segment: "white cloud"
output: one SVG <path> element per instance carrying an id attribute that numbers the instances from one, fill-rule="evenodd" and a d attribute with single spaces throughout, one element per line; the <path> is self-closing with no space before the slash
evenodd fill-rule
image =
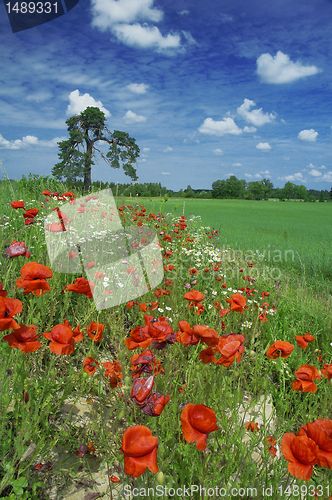
<path id="1" fill-rule="evenodd" d="M 206 134 L 213 135 L 221 136 L 226 134 L 239 135 L 242 133 L 242 130 L 237 126 L 232 118 L 227 117 L 220 121 L 215 121 L 211 118 L 206 118 L 203 124 L 198 128 L 199 132 Z"/>
<path id="2" fill-rule="evenodd" d="M 146 152 L 150 151 L 150 148 L 145 147 L 144 149 L 143 147 L 143 152 Z"/>
<path id="3" fill-rule="evenodd" d="M 140 158 L 139 161 L 141 162 L 145 162 L 148 161 L 144 158 Z"/>
<path id="4" fill-rule="evenodd" d="M 295 173 L 295 174 L 279 178 L 279 179 L 289 181 L 291 182 L 296 181 L 305 181 L 302 173 L 300 171 L 299 173 Z"/>
<path id="5" fill-rule="evenodd" d="M 330 183 L 332 182 L 332 171 L 328 171 L 330 172 L 325 173 L 322 178 L 322 180 Z"/>
<path id="6" fill-rule="evenodd" d="M 225 24 L 229 22 L 232 22 L 234 20 L 232 15 L 226 14 L 227 13 L 222 13 L 219 15 L 219 19 L 220 18 L 222 23 Z"/>
<path id="7" fill-rule="evenodd" d="M 132 83 L 126 86 L 131 91 L 137 94 L 142 94 L 146 93 L 146 92 L 149 87 L 150 86 L 143 83 L 139 84 L 135 83 Z"/>
<path id="8" fill-rule="evenodd" d="M 155 22 L 161 21 L 163 17 L 163 12 L 160 10 L 152 7 L 154 0 L 92 0 L 91 5 L 93 18 L 92 25 L 104 30 L 113 25 L 119 23 L 130 23 L 140 19 Z"/>
<path id="9" fill-rule="evenodd" d="M 128 123 L 137 123 L 144 122 L 148 119 L 146 117 L 142 115 L 138 115 L 130 110 L 128 110 L 124 117 L 125 121 Z"/>
<path id="10" fill-rule="evenodd" d="M 162 172 L 162 175 L 170 175 L 170 172 Z"/>
<path id="11" fill-rule="evenodd" d="M 26 98 L 26 100 L 34 102 L 41 102 L 51 98 L 52 97 L 52 93 L 44 90 L 41 90 L 33 94 L 28 95 Z"/>
<path id="12" fill-rule="evenodd" d="M 143 26 L 137 23 L 132 25 L 128 24 L 120 24 L 114 26 L 114 31 L 119 40 L 129 46 L 135 47 L 136 46 L 143 48 L 153 48 L 158 51 L 162 51 L 168 49 L 177 49 L 180 45 L 180 36 L 177 34 L 174 35 L 170 34 L 164 37 L 156 26 L 151 27 L 147 25 Z"/>
<path id="13" fill-rule="evenodd" d="M 250 127 L 246 126 L 243 128 L 243 132 L 249 133 L 253 133 L 257 131 L 258 130 L 254 127 L 252 126 Z"/>
<path id="14" fill-rule="evenodd" d="M 271 149 L 271 145 L 270 147 L 269 143 L 265 142 L 265 143 L 260 142 L 256 147 L 257 149 L 267 151 Z"/>
<path id="15" fill-rule="evenodd" d="M 88 107 L 98 107 L 102 111 L 103 111 L 107 119 L 111 116 L 110 112 L 105 108 L 103 106 L 101 101 L 95 101 L 95 99 L 87 93 L 81 96 L 80 95 L 79 90 L 76 90 L 70 93 L 69 98 L 70 103 L 67 109 L 66 114 L 71 116 L 74 115 L 78 115 Z"/>
<path id="16" fill-rule="evenodd" d="M 233 163 L 232 166 L 236 167 L 240 167 L 243 165 L 240 163 Z"/>
<path id="17" fill-rule="evenodd" d="M 173 151 L 173 148 L 168 146 L 168 147 L 163 150 L 164 153 L 167 153 Z"/>
<path id="18" fill-rule="evenodd" d="M 164 14 L 162 10 L 153 7 L 154 0 L 92 0 L 92 25 L 102 31 L 110 30 L 122 43 L 132 47 L 151 48 L 159 52 L 167 51 L 170 55 L 169 49 L 178 49 L 180 46 L 180 34 L 168 34 L 164 37 L 157 27 L 148 25 L 147 22 L 157 23 L 163 19 Z M 182 32 L 189 43 L 196 43 L 189 32 Z M 143 21 L 142 25 L 137 21 Z"/>
<path id="19" fill-rule="evenodd" d="M 221 149 L 217 148 L 218 149 L 214 149 L 213 152 L 214 154 L 218 155 L 222 155 L 223 153 L 223 151 Z"/>
<path id="20" fill-rule="evenodd" d="M 179 12 L 179 15 L 186 15 L 190 13 L 188 10 L 183 10 Z"/>
<path id="21" fill-rule="evenodd" d="M 315 142 L 318 135 L 318 131 L 317 133 L 314 129 L 309 129 L 311 130 L 305 130 L 301 131 L 298 135 L 298 139 L 309 142 Z"/>
<path id="22" fill-rule="evenodd" d="M 18 139 L 11 141 L 6 140 L 0 133 L 0 148 L 11 149 L 15 150 L 27 148 L 31 146 L 46 147 L 50 148 L 57 147 L 57 143 L 62 141 L 66 139 L 66 137 L 56 137 L 49 141 L 45 140 L 39 140 L 37 137 L 28 135 L 23 137 L 22 139 Z"/>
<path id="23" fill-rule="evenodd" d="M 244 119 L 248 122 L 257 127 L 259 127 L 274 120 L 276 116 L 271 113 L 263 113 L 262 108 L 249 111 L 251 107 L 256 105 L 254 101 L 248 99 L 244 99 L 244 103 L 239 107 L 237 109 L 237 113 Z"/>
<path id="24" fill-rule="evenodd" d="M 190 32 L 182 30 L 182 33 L 186 40 L 187 40 L 188 44 L 193 45 L 198 45 L 198 44 L 195 39 L 194 39 L 190 33 Z"/>
<path id="25" fill-rule="evenodd" d="M 271 175 L 269 171 L 267 170 L 265 171 L 261 171 L 260 174 L 262 174 L 266 176 Z"/>
<path id="26" fill-rule="evenodd" d="M 256 62 L 257 64 L 257 73 L 265 83 L 276 84 L 281 84 L 293 82 L 301 78 L 317 74 L 321 70 L 314 66 L 304 66 L 298 61 L 294 63 L 290 60 L 289 56 L 280 51 L 278 51 L 275 57 L 271 56 L 268 52 L 259 56 Z"/>
<path id="27" fill-rule="evenodd" d="M 322 173 L 317 170 L 314 168 L 307 173 L 313 177 L 321 177 L 322 175 Z"/>

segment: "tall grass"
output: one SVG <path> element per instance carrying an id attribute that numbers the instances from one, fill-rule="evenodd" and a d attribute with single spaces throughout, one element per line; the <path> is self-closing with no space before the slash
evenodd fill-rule
<path id="1" fill-rule="evenodd" d="M 243 358 L 227 367 L 201 361 L 200 353 L 209 346 L 201 343 L 185 346 L 179 340 L 160 349 L 150 346 L 165 372 L 155 375 L 154 390 L 171 397 L 159 417 L 145 415 L 133 401 L 132 356 L 143 349 L 128 350 L 125 343 L 134 328 L 145 325 L 146 317 L 136 303 L 130 308 L 124 304 L 98 312 L 91 298 L 65 291 L 65 287 L 82 275 L 54 273 L 49 282 L 51 290 L 40 297 L 20 292 L 15 283 L 25 262 L 35 261 L 50 266 L 45 244 L 43 218 L 48 214 L 41 192 L 45 189 L 64 192 L 66 187 L 52 184 L 50 179 L 33 177 L 22 183 L 0 182 L 1 236 L 7 246 L 14 240 L 24 241 L 31 254 L 29 258 L 21 256 L 10 259 L 4 246 L 0 255 L 1 272 L 0 279 L 9 297 L 22 301 L 22 312 L 14 316 L 19 325 L 35 324 L 42 348 L 27 354 L 1 341 L 0 392 L 1 421 L 0 430 L 0 498 L 51 499 L 51 491 L 61 497 L 71 484 L 85 489 L 86 495 L 98 494 L 98 486 L 92 479 L 95 468 L 103 468 L 108 477 L 116 476 L 121 480 L 116 486 L 109 480 L 107 498 L 130 498 L 124 493 L 138 487 L 133 497 L 155 498 L 157 485 L 164 488 L 162 498 L 168 498 L 165 488 L 183 491 L 174 498 L 188 498 L 183 488 L 191 486 L 189 498 L 218 498 L 216 487 L 225 489 L 227 498 L 265 498 L 264 488 L 272 488 L 272 498 L 298 498 L 296 491 L 314 491 L 320 484 L 326 498 L 331 479 L 331 469 L 315 465 L 311 480 L 303 481 L 290 474 L 280 449 L 284 433 L 296 433 L 302 425 L 320 419 L 332 419 L 330 404 L 331 386 L 327 378 L 315 381 L 318 388 L 315 393 L 296 391 L 292 388 L 296 370 L 307 363 L 319 369 L 331 362 L 331 297 L 313 294 L 306 285 L 307 259 L 301 254 L 303 274 L 286 274 L 287 269 L 280 264 L 281 278 L 275 281 L 269 274 L 257 273 L 257 281 L 241 279 L 263 268 L 265 262 L 258 259 L 252 268 L 237 258 L 223 261 L 218 236 L 205 228 L 207 213 L 202 212 L 202 223 L 188 214 L 197 213 L 203 207 L 185 202 L 186 228 L 178 229 L 184 206 L 172 207 L 169 202 L 148 204 L 146 214 L 153 210 L 157 218 L 136 216 L 138 221 L 157 230 L 164 255 L 163 266 L 173 265 L 175 269 L 165 271 L 166 281 L 159 286 L 170 294 L 157 297 L 154 289 L 136 300 L 141 304 L 158 302 L 158 308 L 145 313 L 156 318 L 164 316 L 174 332 L 180 331 L 178 321 L 187 321 L 191 326 L 204 325 L 216 331 L 219 337 L 225 334 L 245 335 Z M 124 431 L 134 425 L 146 425 L 159 440 L 157 454 L 159 474 L 147 470 L 137 478 L 125 473 L 123 455 L 120 451 Z M 236 223 L 240 220 L 254 220 L 251 232 L 255 232 L 259 220 L 278 234 L 273 225 L 278 219 L 274 211 L 268 217 L 264 211 L 268 203 L 243 202 L 237 215 L 221 203 L 215 206 L 226 207 L 219 221 L 210 214 L 210 225 L 216 228 L 227 252 L 231 252 L 230 235 L 241 245 L 241 232 Z M 218 430 L 210 433 L 204 451 L 183 439 L 181 415 L 186 404 L 201 404 L 213 409 L 216 415 Z M 74 330 L 79 324 L 84 336 L 70 355 L 57 355 L 50 351 L 48 342 L 42 334 L 67 319 Z M 248 308 L 240 312 L 232 311 L 222 318 L 218 311 L 230 305 L 225 301 L 244 287 L 251 289 L 250 296 L 243 292 Z M 266 350 L 276 340 L 287 341 L 296 347 L 288 358 L 267 359 Z M 122 386 L 111 387 L 101 363 L 116 361 L 122 365 Z M 9 202 L 24 199 L 25 208 L 40 208 L 34 224 L 25 227 L 21 211 L 12 209 Z M 203 311 L 188 307 L 189 301 L 184 299 L 185 285 L 204 294 Z M 102 341 L 94 342 L 86 333 L 91 322 L 102 323 L 105 327 Z M 294 337 L 309 332 L 316 338 L 305 350 L 298 346 Z M 83 361 L 87 356 L 95 359 L 100 366 L 92 376 L 84 371 Z M 124 223 L 129 224 L 142 207 L 124 208 Z M 250 243 L 262 253 L 264 247 L 254 244 L 255 238 L 246 226 L 243 247 Z M 253 412 L 259 402 L 265 407 L 271 399 L 274 409 L 268 417 L 264 410 L 255 416 Z M 266 440 L 269 435 L 276 439 L 276 456 L 272 455 Z M 292 221 L 290 216 L 286 228 L 296 250 Z M 77 405 L 88 407 L 84 418 L 75 417 Z M 255 432 L 246 431 L 245 423 L 255 420 L 258 428 Z M 248 215 L 246 211 L 255 206 L 263 212 Z M 61 206 L 57 200 L 50 200 L 50 206 Z M 267 235 L 262 231 L 264 244 L 269 245 Z"/>

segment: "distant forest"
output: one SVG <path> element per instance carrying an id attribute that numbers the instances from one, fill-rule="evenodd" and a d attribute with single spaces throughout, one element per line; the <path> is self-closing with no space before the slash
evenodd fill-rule
<path id="1" fill-rule="evenodd" d="M 303 185 L 297 185 L 291 182 L 287 182 L 283 188 L 275 188 L 269 179 L 265 179 L 249 182 L 237 179 L 233 174 L 229 179 L 223 180 L 218 180 L 212 183 L 212 189 L 192 189 L 189 184 L 185 190 L 174 191 L 162 186 L 161 183 L 142 183 L 134 182 L 126 184 L 114 183 L 105 183 L 102 181 L 94 181 L 92 184 L 92 191 L 108 188 L 111 188 L 114 196 L 137 197 L 146 197 L 151 198 L 155 197 L 174 198 L 222 199 L 235 199 L 260 200 L 277 199 L 281 201 L 288 200 L 296 200 L 310 202 L 321 201 L 319 202 L 332 201 L 332 186 L 330 191 L 326 190 L 320 190 L 308 189 Z M 31 189 L 36 193 L 41 189 L 45 189 L 56 190 L 59 183 L 53 178 L 30 173 L 28 178 L 23 175 L 21 179 L 17 181 L 6 178 L 13 183 L 17 183 L 23 187 Z M 63 183 L 63 187 L 69 190 L 74 188 L 83 191 L 83 180 L 78 180 L 75 184 L 68 182 Z"/>
<path id="2" fill-rule="evenodd" d="M 331 191 L 323 190 L 306 189 L 305 185 L 297 185 L 291 182 L 287 182 L 283 188 L 274 188 L 273 183 L 267 179 L 249 182 L 237 179 L 236 176 L 232 176 L 226 180 L 217 180 L 212 185 L 212 189 L 192 189 L 189 184 L 185 190 L 174 191 L 162 186 L 161 183 L 141 183 L 121 184 L 97 182 L 93 183 L 94 189 L 97 187 L 103 189 L 110 186 L 114 195 L 120 196 L 133 197 L 139 196 L 146 197 L 192 198 L 209 199 L 213 198 L 218 199 L 228 198 L 231 199 L 266 200 L 272 198 L 283 200 L 319 201 L 323 202 L 332 200 L 332 186 Z"/>

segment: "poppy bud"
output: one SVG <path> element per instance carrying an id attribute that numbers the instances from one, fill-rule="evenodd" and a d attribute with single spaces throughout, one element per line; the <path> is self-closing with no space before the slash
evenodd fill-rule
<path id="1" fill-rule="evenodd" d="M 124 380 L 124 382 L 126 386 L 130 385 L 131 381 L 131 378 L 128 376 L 126 376 Z"/>
<path id="2" fill-rule="evenodd" d="M 118 415 L 118 419 L 121 420 L 124 416 L 125 413 L 124 410 L 121 410 L 119 414 Z"/>
<path id="3" fill-rule="evenodd" d="M 165 477 L 163 473 L 164 472 L 159 472 L 157 475 L 157 483 L 161 485 L 165 483 Z"/>

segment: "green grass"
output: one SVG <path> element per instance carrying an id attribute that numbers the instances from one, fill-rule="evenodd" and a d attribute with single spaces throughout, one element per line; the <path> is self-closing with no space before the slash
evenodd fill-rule
<path id="1" fill-rule="evenodd" d="M 332 324 L 330 295 L 312 292 L 307 283 L 316 276 L 325 284 L 327 277 L 321 273 L 318 241 L 325 221 L 330 242 L 332 230 L 328 224 L 331 204 L 252 202 L 225 200 L 184 200 L 188 226 L 181 232 L 182 238 L 174 230 L 183 212 L 183 201 L 138 200 L 149 211 L 168 213 L 162 221 L 145 221 L 141 223 L 172 236 L 169 243 L 162 233 L 159 238 L 164 251 L 173 250 L 169 258 L 163 257 L 162 265 L 175 265 L 164 274 L 172 283 L 160 283 L 170 294 L 157 298 L 153 289 L 137 299 L 139 303 L 159 301 L 159 308 L 147 313 L 155 318 L 165 315 L 174 333 L 179 329 L 178 321 L 187 321 L 191 326 L 204 325 L 216 331 L 218 336 L 233 333 L 245 336 L 243 358 L 228 367 L 202 363 L 199 356 L 208 345 L 199 344 L 186 346 L 177 341 L 153 352 L 165 371 L 156 375 L 153 389 L 171 398 L 159 417 L 145 416 L 130 398 L 133 387 L 131 357 L 143 349 L 128 350 L 125 343 L 134 328 L 145 325 L 144 314 L 136 304 L 131 310 L 124 304 L 97 312 L 93 299 L 62 289 L 83 274 L 62 274 L 53 270 L 53 277 L 48 280 L 51 290 L 40 297 L 21 293 L 15 286 L 21 267 L 33 260 L 50 266 L 45 244 L 43 220 L 48 211 L 41 205 L 43 189 L 66 191 L 65 186 L 44 185 L 35 178 L 25 184 L 0 184 L 1 236 L 7 246 L 14 240 L 24 241 L 33 255 L 29 258 L 21 256 L 10 260 L 4 248 L 0 252 L 0 281 L 5 285 L 7 296 L 22 301 L 23 311 L 14 317 L 20 325 L 34 323 L 42 346 L 37 351 L 25 354 L 1 340 L 0 390 L 0 499 L 47 500 L 49 485 L 57 485 L 61 491 L 66 484 L 89 484 L 88 493 L 96 493 L 98 486 L 91 479 L 91 471 L 103 464 L 108 476 L 117 475 L 121 484 L 144 488 L 156 488 L 158 482 L 169 488 L 197 485 L 207 488 L 225 487 L 228 492 L 225 498 L 238 499 L 240 495 L 230 494 L 230 488 L 257 488 L 255 498 L 265 500 L 262 487 L 273 487 L 274 499 L 299 497 L 276 493 L 280 487 L 311 487 L 331 485 L 331 469 L 315 465 L 310 481 L 297 480 L 287 471 L 287 462 L 281 454 L 273 458 L 266 445 L 266 437 L 274 434 L 279 450 L 284 433 L 295 433 L 307 422 L 331 418 L 331 385 L 327 378 L 316 379 L 317 391 L 312 394 L 293 390 L 294 373 L 301 365 L 309 364 L 319 369 L 332 362 L 331 349 Z M 146 426 L 159 441 L 157 453 L 160 475 L 147 470 L 135 480 L 124 472 L 124 458 L 120 451 L 124 430 L 137 424 Z M 269 262 L 257 259 L 253 268 L 237 255 L 231 263 L 226 254 L 218 272 L 212 267 L 222 259 L 213 251 L 213 245 L 222 249 L 223 244 L 229 248 L 253 249 L 261 254 L 273 244 L 282 251 L 293 249 L 301 254 L 302 268 L 296 261 L 279 264 L 283 279 L 277 281 L 262 272 L 250 283 L 241 278 L 268 267 Z M 208 435 L 206 452 L 182 439 L 181 414 L 184 406 L 190 403 L 206 405 L 215 411 L 218 429 Z M 41 335 L 66 320 L 74 328 L 79 324 L 85 336 L 70 355 L 57 355 L 49 350 L 49 341 Z M 91 376 L 84 372 L 83 361 L 88 355 L 100 362 L 119 360 L 122 366 L 122 387 L 111 388 L 102 368 Z M 265 419 L 255 434 L 246 432 L 245 423 L 259 398 L 266 402 L 271 397 L 275 410 L 274 427 Z M 248 309 L 221 317 L 214 306 L 217 300 L 223 308 L 230 307 L 226 300 L 243 286 L 252 290 L 246 297 Z M 83 428 L 76 425 L 74 412 L 63 414 L 61 409 L 68 396 L 73 402 L 83 400 L 92 405 L 89 417 Z M 198 282 L 191 287 L 203 292 L 205 309 L 199 316 L 184 298 L 184 283 Z M 296 347 L 288 359 L 267 359 L 266 350 L 276 340 L 288 341 Z M 26 208 L 41 208 L 34 225 L 24 226 L 22 211 L 11 209 L 10 202 L 23 198 Z M 86 333 L 91 321 L 105 324 L 102 341 L 95 343 Z M 295 336 L 310 332 L 316 338 L 305 350 L 296 345 Z M 74 455 L 81 444 L 93 443 L 96 457 Z M 219 238 L 208 239 L 206 225 L 219 230 Z M 261 321 L 258 314 L 266 301 L 268 305 L 267 321 Z M 54 446 L 66 452 L 66 459 L 54 456 Z M 46 465 L 42 472 L 35 469 L 37 462 Z M 313 238 L 311 255 L 308 235 L 311 230 Z M 242 404 L 247 413 L 240 417 L 239 409 Z M 129 210 L 126 216 L 128 223 L 134 214 Z M 197 268 L 198 274 L 190 274 L 188 268 Z M 52 199 L 50 206 L 57 206 L 58 202 Z M 189 215 L 201 215 L 201 221 Z M 193 494 L 191 500 L 204 497 Z M 286 228 L 287 242 L 281 229 Z M 26 403 L 23 391 L 30 396 Z M 145 498 L 156 498 L 147 492 Z M 247 493 L 244 497 L 249 500 L 253 496 Z M 21 458 L 30 449 L 29 457 Z M 263 299 L 262 291 L 270 293 Z M 184 494 L 174 498 L 189 498 Z M 3 336 L 13 332 L 4 330 Z M 188 242 L 186 234 L 194 239 Z"/>
<path id="2" fill-rule="evenodd" d="M 159 200 L 152 201 L 143 199 L 147 208 L 156 211 L 161 210 L 179 215 L 184 214 L 187 218 L 192 215 L 200 216 L 203 225 L 218 230 L 220 238 L 218 242 L 219 248 L 228 247 L 241 250 L 244 256 L 251 253 L 265 255 L 261 262 L 272 267 L 276 267 L 305 276 L 308 285 L 321 291 L 332 293 L 332 203 L 317 203 L 233 200 L 168 199 L 166 203 Z M 127 199 L 128 203 L 136 201 Z"/>

